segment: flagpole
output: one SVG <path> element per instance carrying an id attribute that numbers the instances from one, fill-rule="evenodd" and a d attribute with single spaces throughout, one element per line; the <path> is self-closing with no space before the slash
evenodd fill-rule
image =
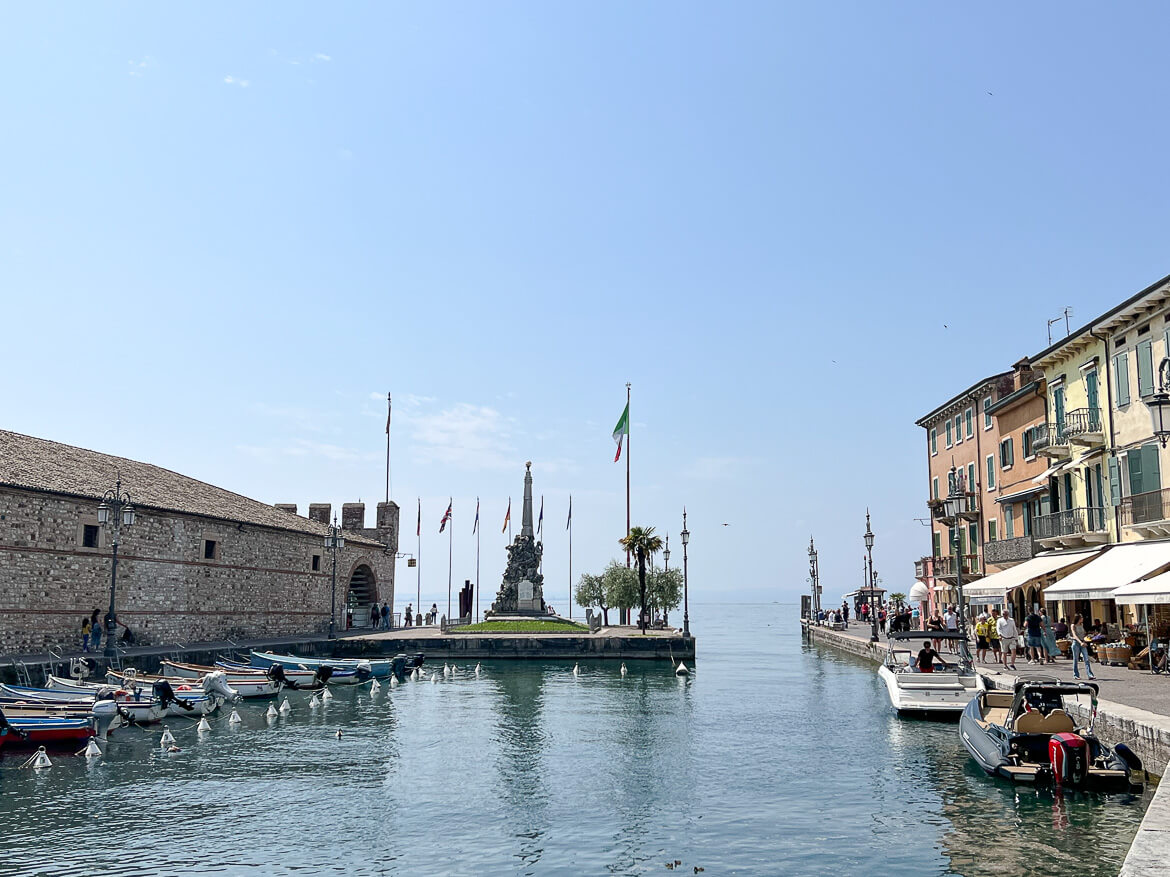
<path id="1" fill-rule="evenodd" d="M 477 534 L 476 559 L 476 624 L 479 620 L 479 591 L 480 569 L 480 531 L 478 530 L 479 514 L 479 499 L 477 498 L 476 536 Z"/>
<path id="2" fill-rule="evenodd" d="M 448 522 L 449 526 L 449 564 L 448 597 L 448 604 L 447 621 L 451 622 L 451 603 L 452 581 L 452 567 L 453 545 L 453 529 L 454 531 L 453 520 Z M 451 504 L 449 501 L 449 509 Z"/>
<path id="3" fill-rule="evenodd" d="M 625 437 L 627 465 L 626 478 L 626 497 L 627 527 L 627 538 L 630 532 L 631 526 L 630 503 L 630 464 L 632 429 L 627 414 L 627 433 Z M 627 412 L 628 414 L 630 404 L 631 384 L 627 382 Z M 626 556 L 627 569 L 631 567 L 631 557 L 629 549 L 627 547 Z M 628 610 L 626 610 L 627 620 L 628 624 Z"/>
<path id="4" fill-rule="evenodd" d="M 416 529 L 416 534 L 418 538 L 416 569 L 416 585 L 417 589 L 416 604 L 416 609 L 421 607 L 421 499 L 420 497 L 418 509 L 418 525 Z"/>
<path id="5" fill-rule="evenodd" d="M 570 495 L 568 528 L 569 532 L 569 544 L 568 548 L 569 566 L 569 619 L 572 620 L 572 607 L 573 603 L 572 592 L 572 526 L 571 528 L 572 518 L 571 495 Z"/>
<path id="6" fill-rule="evenodd" d="M 386 439 L 387 443 L 386 460 L 386 502 L 389 503 L 390 499 L 390 436 L 391 414 L 392 409 L 391 402 L 391 394 L 388 393 L 387 399 L 388 405 L 388 415 L 386 429 Z"/>

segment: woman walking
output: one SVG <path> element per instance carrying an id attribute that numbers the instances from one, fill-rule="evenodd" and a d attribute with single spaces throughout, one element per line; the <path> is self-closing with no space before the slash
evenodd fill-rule
<path id="1" fill-rule="evenodd" d="M 1086 672 L 1089 679 L 1095 679 L 1090 663 L 1082 615 L 1077 614 L 1070 629 L 1071 645 L 1074 665 L 1073 670 L 1075 678 L 1080 679 L 1079 666 L 1079 660 L 1084 659 Z"/>
<path id="2" fill-rule="evenodd" d="M 90 652 L 90 645 L 89 643 L 91 631 L 91 626 L 89 617 L 85 616 L 82 621 L 81 626 L 83 652 Z"/>
<path id="3" fill-rule="evenodd" d="M 1046 613 L 1046 609 L 1040 609 L 1043 646 L 1047 664 L 1056 664 L 1056 657 L 1059 653 L 1059 647 L 1057 646 L 1055 632 L 1050 620 Z"/>

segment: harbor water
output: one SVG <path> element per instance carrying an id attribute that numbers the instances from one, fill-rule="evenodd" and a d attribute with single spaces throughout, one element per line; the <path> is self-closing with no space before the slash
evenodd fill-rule
<path id="1" fill-rule="evenodd" d="M 1151 794 L 1109 796 L 1015 788 L 979 773 L 959 743 L 956 725 L 897 719 L 870 664 L 802 641 L 794 605 L 692 606 L 699 658 L 695 676 L 677 678 L 665 664 L 630 664 L 625 678 L 611 662 L 552 663 L 485 662 L 478 678 L 469 662 L 444 678 L 442 659 L 426 665 L 427 680 L 371 692 L 369 686 L 332 688 L 334 699 L 312 710 L 305 694 L 290 693 L 291 713 L 268 720 L 265 701 L 240 704 L 241 724 L 229 724 L 230 707 L 213 717 L 209 733 L 181 718 L 168 723 L 181 751 L 167 754 L 158 747 L 162 728 L 118 730 L 95 761 L 58 754 L 49 770 L 21 769 L 22 756 L 0 758 L 0 871 L 1 875 L 313 874 L 639 874 L 674 873 L 834 875 L 881 873 L 916 875 L 1116 874 Z"/>

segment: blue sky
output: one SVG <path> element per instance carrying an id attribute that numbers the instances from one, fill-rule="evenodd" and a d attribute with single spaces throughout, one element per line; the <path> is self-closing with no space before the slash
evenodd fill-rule
<path id="1" fill-rule="evenodd" d="M 574 495 L 574 570 L 600 569 L 624 532 L 624 466 L 612 464 L 611 432 L 633 383 L 633 519 L 677 536 L 684 503 L 690 511 L 692 594 L 696 601 L 792 599 L 805 588 L 808 536 L 818 540 L 827 595 L 859 583 L 865 508 L 873 510 L 876 568 L 887 587 L 904 590 L 928 545 L 925 440 L 913 420 L 968 385 L 1046 346 L 1046 321 L 1071 305 L 1080 323 L 1170 272 L 1165 236 L 1167 96 L 1161 58 L 1170 12 L 1161 4 L 1036 3 L 1023 8 L 948 4 L 483 3 L 205 6 L 197 10 L 133 5 L 7 7 L 0 36 L 5 136 L 0 139 L 0 274 L 8 367 L 2 371 L 3 428 L 154 462 L 268 502 L 366 501 L 371 511 L 384 492 L 384 394 L 394 393 L 393 494 L 413 535 L 416 497 L 423 497 L 423 600 L 445 602 L 447 538 L 436 531 L 449 495 L 456 499 L 455 583 L 474 575 L 474 497 L 483 498 L 483 594 L 492 595 L 505 562 L 500 525 L 509 494 L 518 501 L 526 459 L 547 502 L 546 597 L 563 610 L 568 587 L 565 503 Z M 402 563 L 399 583 L 413 595 L 413 578 Z"/>

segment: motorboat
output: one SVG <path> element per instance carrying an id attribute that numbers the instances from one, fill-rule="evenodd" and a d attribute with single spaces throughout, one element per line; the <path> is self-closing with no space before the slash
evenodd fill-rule
<path id="1" fill-rule="evenodd" d="M 79 691 L 72 687 L 75 680 L 68 680 L 72 690 L 51 687 L 45 688 L 0 684 L 0 705 L 6 709 L 10 706 L 54 705 L 88 709 L 96 715 L 98 736 L 104 736 L 106 732 L 114 727 L 113 718 L 118 715 L 125 723 L 146 724 L 158 722 L 167 712 L 149 692 L 133 692 L 107 685 L 86 691 Z"/>
<path id="2" fill-rule="evenodd" d="M 889 634 L 887 654 L 877 673 L 886 685 L 891 704 L 900 714 L 957 719 L 971 700 L 986 689 L 983 677 L 976 672 L 970 658 L 963 633 L 946 631 L 900 631 Z M 917 650 L 912 647 L 932 639 L 937 639 L 958 642 L 958 650 L 954 663 L 947 663 L 942 670 L 936 669 L 931 673 L 921 672 L 916 665 Z M 898 643 L 910 651 L 908 662 L 899 656 L 906 653 L 897 647 Z"/>
<path id="3" fill-rule="evenodd" d="M 148 682 L 131 669 L 118 674 L 113 674 L 114 684 L 121 687 L 117 689 L 162 705 L 165 715 L 191 717 L 213 714 L 225 700 L 231 697 L 214 684 L 181 685 L 179 691 L 164 678 L 155 678 Z M 88 682 L 49 675 L 46 684 L 49 689 L 65 695 L 83 696 L 87 694 L 94 696 L 111 688 L 109 683 Z"/>
<path id="4" fill-rule="evenodd" d="M 217 661 L 214 666 L 200 665 L 164 660 L 160 662 L 167 676 L 191 679 L 197 679 L 221 669 L 227 673 L 228 681 L 232 686 L 237 688 L 244 697 L 258 697 L 263 695 L 246 691 L 249 680 L 253 684 L 268 683 L 272 686 L 274 694 L 284 686 L 295 690 L 318 689 L 323 684 L 315 672 L 310 670 L 298 670 L 282 668 L 284 679 L 277 684 L 276 675 L 270 668 L 260 668 L 228 661 Z"/>
<path id="5" fill-rule="evenodd" d="M 1110 748 L 1091 733 L 1096 714 L 1098 688 L 1097 684 L 1061 681 L 1052 677 L 1017 678 L 1012 691 L 983 691 L 967 705 L 960 719 L 960 733 L 963 745 L 986 773 L 1016 782 L 1121 792 L 1143 783 L 1145 775 L 1140 758 L 1123 742 Z M 1080 728 L 1074 716 L 1089 716 L 1089 726 Z"/>
<path id="6" fill-rule="evenodd" d="M 315 670 L 321 667 L 331 667 L 335 675 L 328 680 L 332 683 L 340 682 L 344 684 L 350 680 L 339 680 L 337 676 L 339 672 L 354 671 L 358 677 L 352 682 L 361 682 L 371 677 L 378 678 L 387 678 L 393 675 L 400 681 L 404 680 L 406 673 L 424 664 L 425 658 L 422 653 L 411 655 L 400 654 L 388 659 L 347 659 L 311 658 L 252 651 L 251 656 L 251 666 L 264 668 L 278 663 L 288 669 L 306 669 Z"/>
<path id="7" fill-rule="evenodd" d="M 15 715 L 15 711 L 11 716 L 0 707 L 0 749 L 23 749 L 47 746 L 63 746 L 74 748 L 85 743 L 87 739 L 95 736 L 95 721 L 92 715 L 84 717 Z"/>

